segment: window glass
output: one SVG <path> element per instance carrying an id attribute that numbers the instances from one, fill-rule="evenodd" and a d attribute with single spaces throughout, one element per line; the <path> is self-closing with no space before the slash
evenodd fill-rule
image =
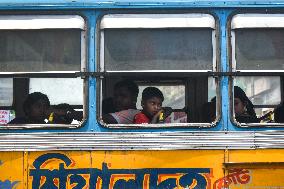
<path id="1" fill-rule="evenodd" d="M 241 123 L 269 123 L 278 122 L 274 118 L 275 112 L 281 101 L 281 97 L 279 85 L 276 84 L 280 82 L 278 77 L 267 78 L 257 77 L 241 77 L 236 79 L 235 83 L 234 92 L 234 114 L 237 121 Z M 283 114 L 283 112 L 280 113 Z"/>
<path id="2" fill-rule="evenodd" d="M 47 95 L 50 101 L 51 105 L 54 105 L 62 103 L 67 103 L 73 105 L 83 105 L 83 80 L 80 78 L 31 78 L 30 81 L 29 89 L 29 93 L 36 92 L 41 92 Z"/>
<path id="3" fill-rule="evenodd" d="M 105 69 L 108 71 L 143 70 L 212 70 L 213 66 L 212 29 L 194 29 L 190 28 L 174 29 L 162 28 L 164 29 L 106 29 L 104 32 L 104 59 Z"/>
<path id="4" fill-rule="evenodd" d="M 266 113 L 267 115 L 275 109 L 281 102 L 280 78 L 281 77 L 274 76 L 276 77 L 255 77 L 257 76 L 252 77 L 246 76 L 248 77 L 237 77 L 235 81 L 235 86 L 237 86 L 241 87 L 247 96 L 254 106 L 254 108 L 256 115 L 260 120 L 258 121 L 263 122 L 267 122 L 267 120 L 268 118 L 272 120 L 268 120 L 268 121 L 272 121 L 274 119 L 270 116 L 266 117 Z"/>
<path id="5" fill-rule="evenodd" d="M 257 28 L 259 29 L 241 29 L 235 30 L 235 39 L 236 47 L 235 45 L 236 62 L 236 66 L 237 70 L 284 70 L 284 40 L 283 36 L 284 32 L 284 29 L 263 29 Z"/>
<path id="6" fill-rule="evenodd" d="M 9 72 L 9 79 L 0 79 L 0 106 L 4 106 L 1 114 L 7 114 L 5 120 L 0 120 L 0 124 L 16 124 L 12 128 L 20 128 L 26 124 L 39 124 L 46 128 L 45 124 L 79 124 L 83 119 L 83 84 L 84 80 L 81 78 L 64 78 L 66 73 L 80 71 L 82 67 L 85 67 L 84 56 L 85 43 L 84 38 L 85 21 L 82 17 L 75 15 L 2 15 L 0 18 L 1 25 L 0 36 L 0 73 Z M 19 77 L 17 72 L 24 74 Z M 71 73 L 68 77 L 72 77 Z M 7 129 L 11 125 L 7 125 Z"/>
<path id="7" fill-rule="evenodd" d="M 52 29 L 48 30 L 0 30 L 0 62 L 1 60 L 0 68 L 1 72 L 28 72 L 51 71 L 79 71 L 81 62 L 81 30 L 69 29 Z"/>
<path id="8" fill-rule="evenodd" d="M 242 14 L 234 16 L 232 22 L 233 34 L 232 32 L 233 39 L 234 51 L 233 53 L 237 71 L 254 70 L 264 71 L 265 70 L 272 72 L 281 72 L 284 68 L 284 41 L 283 36 L 284 32 L 283 25 L 283 15 L 279 14 L 272 14 L 268 15 L 260 14 Z M 234 110 L 236 121 L 243 123 L 270 123 L 274 122 L 279 123 L 284 123 L 284 120 L 280 121 L 273 114 L 283 115 L 284 110 L 282 100 L 283 93 L 282 84 L 283 77 L 281 75 L 277 76 L 242 76 L 235 77 L 234 84 Z M 249 117 L 258 117 L 253 121 L 246 119 Z M 281 112 L 276 113 L 278 108 L 280 106 Z M 237 93 L 240 97 L 235 97 Z"/>
<path id="9" fill-rule="evenodd" d="M 280 79 L 281 78 L 276 76 L 274 77 L 269 77 L 252 76 L 248 77 L 237 77 L 234 84 L 242 88 L 245 92 L 254 105 L 278 105 L 281 101 Z"/>
<path id="10" fill-rule="evenodd" d="M 0 78 L 0 106 L 12 106 L 13 100 L 13 79 L 11 78 Z"/>
<path id="11" fill-rule="evenodd" d="M 212 100 L 212 99 L 216 97 L 216 79 L 212 77 L 208 77 L 208 102 Z"/>

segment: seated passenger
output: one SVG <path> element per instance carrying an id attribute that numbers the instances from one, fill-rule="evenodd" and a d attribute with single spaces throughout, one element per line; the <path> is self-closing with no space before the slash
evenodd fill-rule
<path id="1" fill-rule="evenodd" d="M 259 121 L 256 115 L 253 104 L 252 103 L 249 99 L 245 93 L 240 87 L 236 86 L 234 86 L 234 103 L 235 117 L 238 122 L 243 123 L 259 123 Z"/>
<path id="2" fill-rule="evenodd" d="M 284 103 L 282 102 L 281 104 L 277 106 L 274 110 L 274 121 L 277 123 L 284 123 Z"/>
<path id="3" fill-rule="evenodd" d="M 162 104 L 163 100 L 164 102 L 164 97 L 162 93 L 158 88 L 154 87 L 148 87 L 144 89 L 142 95 L 141 105 L 143 109 L 142 112 L 139 113 L 135 115 L 133 123 L 138 124 L 158 123 L 160 114 L 163 113 Z M 161 119 L 164 119 L 164 115 L 163 118 Z"/>
<path id="4" fill-rule="evenodd" d="M 27 98 L 25 100 L 23 104 L 23 108 L 25 115 L 25 117 L 17 117 L 8 123 L 11 124 L 42 124 L 46 123 L 45 120 L 47 117 L 50 106 L 50 102 L 47 96 L 47 95 L 44 94 L 40 92 L 36 92 L 29 94 Z"/>
<path id="5" fill-rule="evenodd" d="M 106 114 L 103 115 L 103 120 L 105 123 L 112 124 L 129 124 L 133 123 L 134 116 L 138 113 L 140 112 L 136 107 L 137 98 L 139 91 L 137 84 L 130 80 L 123 80 L 115 84 L 114 88 L 113 105 L 115 110 L 114 113 L 110 113 Z M 109 108 L 103 107 L 103 108 L 104 110 Z"/>
<path id="6" fill-rule="evenodd" d="M 73 120 L 75 111 L 72 107 L 72 106 L 66 103 L 62 103 L 55 106 L 50 114 L 48 119 L 48 123 L 61 124 L 71 124 Z"/>

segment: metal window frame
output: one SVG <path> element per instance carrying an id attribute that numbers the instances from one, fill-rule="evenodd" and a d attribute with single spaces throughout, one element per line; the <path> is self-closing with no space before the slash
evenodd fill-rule
<path id="1" fill-rule="evenodd" d="M 233 124 L 238 127 L 243 128 L 265 127 L 269 128 L 284 127 L 284 123 L 240 123 L 235 119 L 234 112 L 234 102 L 233 104 L 234 98 L 233 92 L 234 80 L 235 76 L 241 75 L 246 76 L 279 76 L 284 75 L 284 70 L 237 70 L 236 53 L 236 45 L 235 30 L 242 29 L 248 29 L 279 28 L 284 29 L 284 14 L 272 14 L 250 13 L 244 14 L 237 14 L 232 17 L 230 21 L 231 23 L 229 31 L 231 35 L 231 39 L 229 40 L 231 43 L 231 62 L 230 69 L 232 74 L 229 78 L 229 94 L 230 104 L 230 119 Z"/>
<path id="2" fill-rule="evenodd" d="M 86 71 L 87 67 L 86 54 L 87 56 L 87 48 L 86 29 L 87 27 L 85 19 L 79 15 L 51 15 L 45 14 L 47 15 L 0 15 L 0 30 L 35 30 L 58 29 L 79 29 L 81 32 L 80 40 L 81 40 L 81 48 L 80 72 L 76 71 L 53 71 L 31 72 L 0 72 L 0 78 L 6 78 L 10 77 L 15 78 L 19 77 L 40 78 L 50 78 L 54 77 L 59 78 L 71 78 L 82 77 L 83 81 L 83 119 L 80 123 L 75 125 L 67 124 L 13 124 L 1 125 L 0 130 L 13 129 L 61 129 L 66 128 L 73 129 L 81 127 L 85 124 L 87 115 L 88 100 L 88 80 L 81 73 Z"/>
<path id="3" fill-rule="evenodd" d="M 144 74 L 148 75 L 157 74 L 164 74 L 168 75 L 171 73 L 180 73 L 186 76 L 198 75 L 202 74 L 207 75 L 212 75 L 218 70 L 217 65 L 217 49 L 216 22 L 216 18 L 209 14 L 197 13 L 190 13 L 186 14 L 108 14 L 103 16 L 98 25 L 100 27 L 98 35 L 99 36 L 98 43 L 100 47 L 99 48 L 98 72 L 104 73 L 107 75 L 121 75 L 129 75 Z M 127 29 L 132 28 L 191 28 L 212 28 L 212 48 L 213 54 L 212 61 L 212 70 L 145 70 L 115 71 L 109 71 L 105 70 L 104 59 L 104 30 L 111 28 L 123 28 Z M 97 120 L 104 128 L 123 129 L 164 128 L 208 128 L 215 127 L 219 121 L 221 117 L 220 96 L 220 82 L 217 78 L 216 89 L 217 98 L 216 111 L 216 118 L 214 122 L 210 123 L 180 123 L 158 124 L 108 124 L 104 123 L 102 119 L 102 115 L 103 77 L 97 77 L 97 82 L 98 86 L 97 91 L 97 105 L 100 105 L 97 108 Z M 167 23 L 165 20 L 170 18 L 174 16 L 174 19 L 182 18 L 189 19 L 195 18 L 197 21 L 192 24 L 187 23 L 171 24 Z M 212 22 L 201 22 L 197 17 L 205 16 L 205 14 L 207 19 L 210 18 Z M 150 23 L 146 22 L 153 17 L 155 20 Z M 112 21 L 105 21 L 104 18 L 110 19 Z M 163 20 L 161 24 L 157 22 Z M 116 20 L 121 19 L 121 22 Z M 138 17 L 139 21 L 136 20 Z"/>

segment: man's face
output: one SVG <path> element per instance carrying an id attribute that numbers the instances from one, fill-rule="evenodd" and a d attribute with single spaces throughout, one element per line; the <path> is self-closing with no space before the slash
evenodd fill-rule
<path id="1" fill-rule="evenodd" d="M 132 94 L 127 88 L 128 87 L 119 87 L 121 88 L 116 88 L 114 92 L 114 105 L 116 109 L 116 111 L 120 111 L 130 109 L 135 107 L 136 105 L 136 101 Z"/>

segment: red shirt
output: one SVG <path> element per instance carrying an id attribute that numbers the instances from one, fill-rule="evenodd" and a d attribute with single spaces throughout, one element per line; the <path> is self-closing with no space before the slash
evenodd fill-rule
<path id="1" fill-rule="evenodd" d="M 151 120 L 143 113 L 141 112 L 139 113 L 134 116 L 134 120 L 133 123 L 136 124 L 146 124 L 150 123 Z"/>

